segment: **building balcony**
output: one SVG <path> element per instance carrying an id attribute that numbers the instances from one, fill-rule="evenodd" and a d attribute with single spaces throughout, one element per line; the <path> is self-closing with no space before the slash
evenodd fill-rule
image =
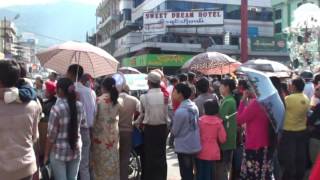
<path id="1" fill-rule="evenodd" d="M 122 21 L 120 24 L 120 25 L 119 29 L 112 33 L 112 37 L 114 37 L 116 39 L 121 37 L 129 33 L 129 32 L 139 30 L 139 28 L 138 24 L 134 23 L 130 21 Z"/>
<path id="2" fill-rule="evenodd" d="M 105 39 L 100 42 L 98 42 L 98 47 L 102 48 L 110 44 L 111 42 L 111 38 L 107 38 Z"/>
<path id="3" fill-rule="evenodd" d="M 99 24 L 98 25 L 98 30 L 99 30 L 104 27 L 105 27 L 111 23 L 113 21 L 119 21 L 120 19 L 120 15 L 118 14 L 113 14 L 111 15 L 105 20 Z"/>

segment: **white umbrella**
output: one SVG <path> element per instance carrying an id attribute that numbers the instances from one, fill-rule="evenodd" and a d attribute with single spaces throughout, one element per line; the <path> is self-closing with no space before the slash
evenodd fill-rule
<path id="1" fill-rule="evenodd" d="M 273 85 L 269 77 L 264 73 L 249 68 L 243 67 L 239 67 L 239 71 L 245 74 L 249 81 L 250 86 L 252 87 L 257 95 L 258 99 L 259 104 L 260 103 L 267 113 L 269 117 L 269 119 L 275 131 L 278 132 L 282 129 L 284 121 L 285 115 L 285 110 L 283 102 L 282 102 L 277 90 L 276 89 Z"/>
<path id="2" fill-rule="evenodd" d="M 134 68 L 130 67 L 121 67 L 121 69 L 120 67 L 118 71 L 122 72 L 124 74 L 140 74 L 142 73 L 138 70 Z"/>
<path id="3" fill-rule="evenodd" d="M 262 59 L 259 59 L 255 60 L 250 60 L 240 66 L 243 67 L 247 67 L 260 71 L 264 72 L 266 75 L 271 76 L 276 76 L 281 78 L 290 77 L 291 77 L 292 72 L 291 69 L 284 65 L 284 64 L 274 61 Z"/>
<path id="4" fill-rule="evenodd" d="M 320 9 L 317 5 L 310 3 L 306 3 L 302 5 L 294 11 L 294 21 L 293 21 L 291 26 L 294 28 L 313 28 L 320 27 Z"/>
<path id="5" fill-rule="evenodd" d="M 114 57 L 102 49 L 94 46 L 88 43 L 84 43 L 70 41 L 65 43 L 51 47 L 44 51 L 37 54 L 37 56 L 42 66 L 52 69 L 56 71 L 61 74 L 65 74 L 67 70 L 69 65 L 73 64 L 77 64 L 81 65 L 84 69 L 85 73 L 90 74 L 94 78 L 115 73 L 117 71 L 117 67 L 119 63 Z"/>

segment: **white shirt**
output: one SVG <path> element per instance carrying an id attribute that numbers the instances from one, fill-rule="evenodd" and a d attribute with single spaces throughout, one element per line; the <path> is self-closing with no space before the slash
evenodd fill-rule
<path id="1" fill-rule="evenodd" d="M 311 99 L 314 94 L 314 86 L 312 82 L 307 82 L 305 85 L 303 93 L 309 98 L 310 101 Z"/>
<path id="2" fill-rule="evenodd" d="M 142 121 L 143 124 L 150 125 L 163 125 L 168 123 L 168 104 L 170 103 L 170 99 L 168 96 L 168 102 L 165 102 L 165 98 L 164 95 L 160 89 L 161 88 L 153 88 L 155 89 L 150 89 L 147 94 L 141 95 L 140 100 L 141 104 L 140 109 L 140 115 L 138 119 L 135 123 L 139 123 Z"/>
<path id="3" fill-rule="evenodd" d="M 89 128 L 93 126 L 94 121 L 96 114 L 97 109 L 96 100 L 96 96 L 95 92 L 91 89 L 85 86 L 82 83 L 78 82 L 77 82 L 73 85 L 75 85 L 77 93 L 79 94 L 80 102 L 83 104 L 86 116 L 86 119 L 88 127 Z"/>

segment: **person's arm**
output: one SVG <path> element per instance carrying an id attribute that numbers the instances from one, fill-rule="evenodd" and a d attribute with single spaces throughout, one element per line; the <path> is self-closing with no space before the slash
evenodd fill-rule
<path id="1" fill-rule="evenodd" d="M 252 120 L 257 112 L 256 110 L 259 109 L 255 106 L 259 106 L 259 105 L 255 99 L 253 102 L 249 102 L 249 103 L 246 107 L 245 104 L 242 100 L 240 103 L 238 111 L 236 118 L 237 119 L 237 123 L 240 125 L 244 124 Z"/>
<path id="2" fill-rule="evenodd" d="M 49 158 L 49 155 L 51 151 L 52 147 L 56 140 L 58 134 L 59 126 L 59 120 L 58 113 L 55 107 L 54 106 L 51 110 L 49 118 L 48 126 L 48 130 L 47 134 L 45 150 L 44 159 L 44 163 L 46 164 Z"/>
<path id="3" fill-rule="evenodd" d="M 138 116 L 137 120 L 133 123 L 138 127 L 136 128 L 140 128 L 140 126 L 143 121 L 145 114 L 144 100 L 145 96 L 143 94 L 140 98 L 139 114 L 139 118 Z"/>
<path id="4" fill-rule="evenodd" d="M 226 138 L 227 138 L 226 132 L 222 123 L 220 123 L 218 131 L 218 141 L 221 145 L 222 144 L 226 142 Z"/>
<path id="5" fill-rule="evenodd" d="M 42 112 L 42 110 L 41 105 L 37 103 L 37 107 L 35 107 L 36 109 L 34 116 L 34 118 L 32 130 L 32 139 L 34 143 L 38 140 L 39 136 L 38 124 L 39 124 Z"/>
<path id="6" fill-rule="evenodd" d="M 186 113 L 183 112 L 179 110 L 177 110 L 174 115 L 173 120 L 173 121 L 171 129 L 171 133 L 176 137 L 178 136 L 181 129 L 183 125 L 182 122 L 184 122 Z"/>

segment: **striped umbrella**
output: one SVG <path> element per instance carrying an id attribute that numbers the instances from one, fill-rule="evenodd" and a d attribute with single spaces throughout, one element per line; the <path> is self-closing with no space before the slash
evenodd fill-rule
<path id="1" fill-rule="evenodd" d="M 241 64 L 241 63 L 224 54 L 217 52 L 205 52 L 207 53 L 202 53 L 195 56 L 184 64 L 181 69 L 187 69 L 193 71 L 199 72 L 206 75 L 220 75 L 229 74 L 235 71 Z"/>
<path id="2" fill-rule="evenodd" d="M 69 41 L 68 42 L 58 45 L 51 47 L 44 51 L 39 53 L 36 55 L 40 62 L 43 67 L 52 69 L 61 74 L 65 74 L 67 70 L 69 65 L 75 64 L 79 64 L 84 68 L 84 72 L 90 74 L 94 78 L 115 73 L 117 71 L 118 61 L 112 56 L 108 53 L 102 49 L 94 46 L 88 43 L 85 43 Z"/>

